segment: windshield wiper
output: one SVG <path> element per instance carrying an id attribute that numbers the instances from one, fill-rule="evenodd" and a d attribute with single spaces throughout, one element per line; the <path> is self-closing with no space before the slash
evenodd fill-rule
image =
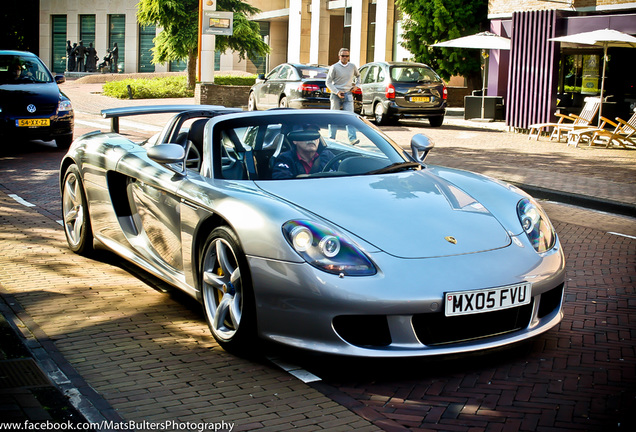
<path id="1" fill-rule="evenodd" d="M 383 174 L 388 173 L 392 173 L 416 168 L 420 168 L 423 166 L 417 162 L 397 162 L 399 163 L 394 163 L 383 168 L 368 172 L 367 171 L 367 175 Z"/>

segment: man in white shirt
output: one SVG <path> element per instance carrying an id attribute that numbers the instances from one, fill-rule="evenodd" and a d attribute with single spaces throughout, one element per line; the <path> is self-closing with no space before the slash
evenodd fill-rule
<path id="1" fill-rule="evenodd" d="M 354 111 L 354 103 L 352 90 L 357 89 L 360 82 L 360 74 L 355 64 L 349 62 L 350 54 L 349 49 L 345 48 L 341 48 L 339 52 L 339 61 L 330 67 L 327 75 L 326 84 L 331 93 L 330 98 L 330 106 L 332 110 L 337 110 Z M 356 142 L 356 137 L 355 130 L 348 128 L 348 134 L 350 142 Z M 330 127 L 330 132 L 331 138 L 335 138 L 337 130 Z"/>

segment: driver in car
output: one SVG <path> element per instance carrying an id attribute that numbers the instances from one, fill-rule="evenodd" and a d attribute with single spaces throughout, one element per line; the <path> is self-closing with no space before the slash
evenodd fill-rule
<path id="1" fill-rule="evenodd" d="M 291 149 L 280 154 L 276 159 L 273 167 L 272 174 L 272 179 L 285 179 L 321 172 L 330 160 L 336 156 L 321 142 L 319 132 L 313 128 L 306 127 L 304 130 L 291 132 L 287 135 L 287 139 L 292 143 Z"/>
<path id="2" fill-rule="evenodd" d="M 28 77 L 25 75 L 23 70 L 19 63 L 14 63 L 10 68 L 10 81 L 17 82 L 22 82 L 27 81 Z"/>

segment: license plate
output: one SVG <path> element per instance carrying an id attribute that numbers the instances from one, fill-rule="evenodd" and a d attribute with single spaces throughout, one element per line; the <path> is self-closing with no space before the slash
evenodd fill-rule
<path id="1" fill-rule="evenodd" d="M 46 118 L 47 119 L 20 119 L 16 120 L 16 123 L 18 127 L 41 127 L 50 126 L 50 119 Z"/>
<path id="2" fill-rule="evenodd" d="M 430 102 L 430 97 L 411 97 L 411 101 L 414 102 Z"/>
<path id="3" fill-rule="evenodd" d="M 531 299 L 531 283 L 525 283 L 509 286 L 489 289 L 447 293 L 445 304 L 445 316 L 453 316 L 473 314 L 495 311 L 516 307 L 530 303 Z"/>

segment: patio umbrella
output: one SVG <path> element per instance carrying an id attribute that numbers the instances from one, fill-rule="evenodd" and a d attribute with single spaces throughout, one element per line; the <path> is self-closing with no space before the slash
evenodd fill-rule
<path id="1" fill-rule="evenodd" d="M 599 46 L 603 48 L 603 67 L 601 79 L 601 88 L 600 92 L 601 100 L 601 104 L 599 110 L 599 126 L 601 121 L 600 117 L 602 113 L 605 74 L 607 59 L 607 51 L 609 47 L 627 47 L 636 48 L 636 37 L 630 35 L 613 29 L 604 29 L 548 39 L 551 41 L 557 42 L 579 44 Z"/>
<path id="2" fill-rule="evenodd" d="M 458 38 L 430 45 L 434 47 L 457 48 L 482 49 L 482 58 L 486 58 L 486 50 L 496 49 L 503 50 L 510 50 L 511 43 L 509 39 L 487 31 L 468 36 Z M 484 116 L 485 85 L 487 74 L 487 63 L 484 59 L 484 74 L 482 82 L 482 94 L 481 117 L 483 120 Z"/>

